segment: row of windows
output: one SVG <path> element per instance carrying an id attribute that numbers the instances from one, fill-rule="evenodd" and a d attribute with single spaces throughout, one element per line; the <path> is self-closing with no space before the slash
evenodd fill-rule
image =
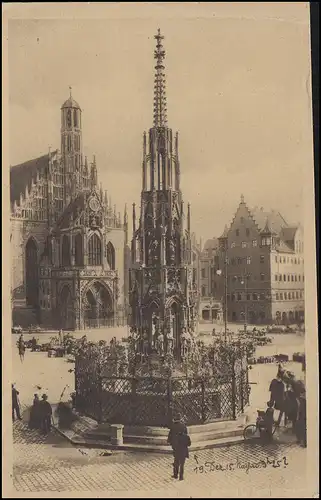
<path id="1" fill-rule="evenodd" d="M 251 257 L 249 256 L 245 257 L 232 258 L 230 261 L 231 265 L 236 265 L 245 264 L 250 265 L 251 263 Z M 264 256 L 262 256 L 263 258 L 263 263 L 264 261 Z"/>
<path id="2" fill-rule="evenodd" d="M 275 298 L 277 300 L 288 300 L 299 299 L 303 299 L 303 292 L 301 291 L 291 292 L 291 291 L 289 292 L 284 292 L 276 293 Z"/>
<path id="3" fill-rule="evenodd" d="M 301 281 L 301 275 L 293 274 L 275 274 L 275 281 L 292 281 L 298 282 L 296 281 Z M 304 281 L 304 275 L 302 275 L 302 281 Z"/>
<path id="4" fill-rule="evenodd" d="M 77 109 L 71 110 L 73 109 L 68 109 L 67 114 L 63 115 L 62 122 L 62 126 L 64 126 L 70 128 L 74 127 L 77 128 L 81 126 L 81 117 L 80 113 Z M 64 121 L 64 116 L 65 118 L 65 124 Z M 79 112 L 79 117 L 78 115 Z"/>
<path id="5" fill-rule="evenodd" d="M 22 217 L 25 218 L 34 220 L 38 221 L 42 221 L 46 219 L 47 214 L 47 210 L 42 210 L 24 209 L 26 210 L 22 210 Z"/>
<path id="6" fill-rule="evenodd" d="M 81 136 L 77 135 L 73 137 L 70 135 L 69 135 L 65 137 L 65 147 L 68 152 L 75 151 L 80 151 L 80 137 Z"/>
<path id="7" fill-rule="evenodd" d="M 48 193 L 48 186 L 46 185 L 40 185 L 38 188 L 38 194 L 43 197 L 47 197 Z"/>
<path id="8" fill-rule="evenodd" d="M 54 174 L 53 179 L 54 184 L 58 185 L 62 185 L 63 183 L 63 175 L 61 174 Z"/>
<path id="9" fill-rule="evenodd" d="M 241 247 L 244 248 L 248 248 L 250 245 L 250 243 L 245 241 L 242 241 L 241 243 Z M 257 242 L 258 244 L 257 240 L 252 240 L 252 245 L 253 247 L 257 247 Z M 235 248 L 236 247 L 236 243 L 234 242 L 231 243 L 231 248 Z"/>
<path id="10" fill-rule="evenodd" d="M 245 231 L 246 232 L 246 236 L 249 236 L 250 235 L 250 231 L 247 227 Z M 238 237 L 240 233 L 239 229 L 236 229 L 236 236 Z"/>
<path id="11" fill-rule="evenodd" d="M 265 294 L 263 293 L 250 293 L 246 294 L 246 300 L 249 301 L 254 300 L 252 301 L 265 300 Z M 239 293 L 235 294 L 227 294 L 227 300 L 236 301 L 240 301 L 245 300 L 245 294 L 243 297 L 243 294 Z"/>
<path id="12" fill-rule="evenodd" d="M 244 276 L 243 275 L 239 276 L 228 276 L 228 281 L 237 282 L 237 281 L 244 284 L 246 280 L 247 281 L 250 281 L 252 276 L 250 275 L 252 274 L 248 274 Z M 260 273 L 260 281 L 265 281 L 265 279 L 266 275 L 264 273 Z"/>
<path id="13" fill-rule="evenodd" d="M 34 204 L 35 208 L 45 208 L 46 206 L 46 202 L 48 201 L 43 198 L 35 198 L 34 200 Z"/>
<path id="14" fill-rule="evenodd" d="M 56 198 L 63 198 L 63 188 L 61 187 L 55 187 L 54 185 L 53 192 L 53 197 Z"/>
<path id="15" fill-rule="evenodd" d="M 303 299 L 303 292 L 301 291 L 296 291 L 294 292 L 288 292 L 276 293 L 275 298 L 275 300 L 288 300 Z M 249 293 L 247 294 L 246 295 L 246 300 L 249 301 L 265 300 L 266 296 L 264 293 Z M 238 293 L 236 294 L 228 294 L 227 297 L 228 300 L 236 301 L 240 301 L 245 300 L 245 294 Z"/>
<path id="16" fill-rule="evenodd" d="M 297 258 L 295 258 L 287 256 L 288 257 L 282 256 L 275 256 L 275 262 L 278 263 L 287 263 L 296 264 L 300 264 L 304 262 L 304 259 L 299 257 Z"/>
<path id="17" fill-rule="evenodd" d="M 102 243 L 100 238 L 97 234 L 93 234 L 88 241 L 88 266 L 98 266 L 102 265 Z M 81 234 L 77 234 L 74 241 L 75 263 L 76 266 L 82 266 L 84 262 L 83 257 L 83 239 Z M 70 240 L 68 236 L 64 235 L 62 239 L 62 266 L 71 267 L 71 255 Z M 115 250 L 111 242 L 109 242 L 106 247 L 106 256 L 109 267 L 113 270 L 115 269 Z"/>
<path id="18" fill-rule="evenodd" d="M 56 210 L 62 210 L 63 208 L 63 200 L 61 199 L 55 199 L 55 206 Z"/>

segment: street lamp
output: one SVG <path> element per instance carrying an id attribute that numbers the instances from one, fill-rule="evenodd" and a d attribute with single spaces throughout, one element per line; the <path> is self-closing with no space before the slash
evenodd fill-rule
<path id="1" fill-rule="evenodd" d="M 228 260 L 226 255 L 224 261 L 224 334 L 225 344 L 227 341 L 227 264 Z M 223 270 L 219 269 L 215 272 L 220 276 L 222 275 L 222 271 Z"/>
<path id="2" fill-rule="evenodd" d="M 213 325 L 213 309 L 212 311 L 213 305 L 213 298 L 211 295 L 210 300 L 210 309 L 211 321 Z"/>
<path id="3" fill-rule="evenodd" d="M 245 297 L 244 315 L 244 332 L 248 331 L 247 330 L 247 281 L 248 277 L 247 274 L 245 274 L 241 282 L 242 286 L 244 283 Z"/>

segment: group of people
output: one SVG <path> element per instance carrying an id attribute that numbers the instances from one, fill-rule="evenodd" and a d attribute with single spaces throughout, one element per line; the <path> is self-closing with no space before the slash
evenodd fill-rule
<path id="1" fill-rule="evenodd" d="M 52 408 L 48 400 L 48 396 L 44 393 L 40 401 L 38 394 L 34 394 L 33 404 L 30 411 L 29 424 L 29 429 L 37 429 L 41 430 L 43 434 L 47 435 L 51 431 L 52 413 Z"/>
<path id="2" fill-rule="evenodd" d="M 32 406 L 30 411 L 29 424 L 29 429 L 38 429 L 42 431 L 46 435 L 50 432 L 51 428 L 52 414 L 52 408 L 48 400 L 47 394 L 43 394 L 40 401 L 38 394 L 34 394 L 34 398 Z M 12 421 L 14 422 L 17 417 L 18 420 L 22 420 L 21 411 L 21 407 L 19 399 L 19 392 L 16 388 L 14 384 L 12 384 Z"/>
<path id="3" fill-rule="evenodd" d="M 270 399 L 267 403 L 267 408 L 264 416 L 262 415 L 262 424 L 269 438 L 272 439 L 272 433 L 273 425 L 280 426 L 283 418 L 286 427 L 289 421 L 292 425 L 292 431 L 296 436 L 298 443 L 306 447 L 307 443 L 306 397 L 305 388 L 298 382 L 294 382 L 285 384 L 283 381 L 283 371 L 280 365 L 277 375 L 271 382 L 269 387 Z M 274 410 L 278 410 L 278 418 L 274 423 Z"/>

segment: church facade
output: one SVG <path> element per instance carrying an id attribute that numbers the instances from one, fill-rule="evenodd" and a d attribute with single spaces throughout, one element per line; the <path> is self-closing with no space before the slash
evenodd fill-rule
<path id="1" fill-rule="evenodd" d="M 185 210 L 180 183 L 180 169 L 178 137 L 167 124 L 166 97 L 164 66 L 165 52 L 162 45 L 163 36 L 159 32 L 156 36 L 154 100 L 154 124 L 143 137 L 142 183 L 140 215 L 137 224 L 135 204 L 133 207 L 133 235 L 131 251 L 130 289 L 131 322 L 134 330 L 140 339 L 145 353 L 151 352 L 160 345 L 162 351 L 174 354 L 176 358 L 180 358 L 182 342 L 187 335 L 194 332 L 197 321 L 197 310 L 198 296 L 195 264 L 193 260 L 193 253 L 190 220 L 190 204 Z"/>
<path id="2" fill-rule="evenodd" d="M 122 217 L 116 210 L 107 194 L 98 185 L 96 158 L 89 164 L 82 154 L 82 110 L 71 95 L 61 107 L 61 148 L 38 158 L 10 168 L 11 231 L 10 235 L 11 253 L 11 288 L 13 324 L 25 327 L 32 324 L 50 328 L 73 330 L 111 326 L 127 321 L 128 273 L 128 225 L 126 207 Z"/>

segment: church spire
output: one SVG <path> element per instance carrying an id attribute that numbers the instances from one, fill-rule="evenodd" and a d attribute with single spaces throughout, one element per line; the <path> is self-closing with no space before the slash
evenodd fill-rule
<path id="1" fill-rule="evenodd" d="M 156 40 L 156 48 L 154 52 L 154 57 L 156 60 L 155 72 L 154 89 L 154 127 L 167 127 L 167 117 L 166 94 L 166 83 L 164 70 L 165 70 L 164 64 L 165 52 L 162 45 L 162 41 L 165 37 L 161 35 L 159 28 L 157 33 L 154 37 Z"/>

